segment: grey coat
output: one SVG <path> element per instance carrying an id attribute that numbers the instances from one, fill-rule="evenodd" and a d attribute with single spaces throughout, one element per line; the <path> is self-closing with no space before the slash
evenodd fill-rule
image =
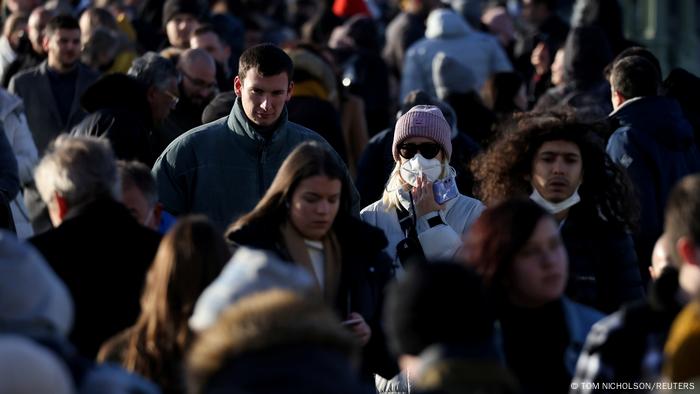
<path id="1" fill-rule="evenodd" d="M 38 150 L 42 153 L 50 142 L 60 134 L 68 131 L 85 117 L 86 113 L 80 106 L 80 98 L 83 92 L 97 79 L 99 75 L 80 63 L 79 66 L 75 92 L 72 102 L 68 120 L 65 124 L 61 119 L 58 107 L 54 99 L 49 79 L 47 60 L 36 66 L 18 74 L 11 79 L 8 90 L 12 93 L 17 95 L 23 100 L 28 123 Z"/>

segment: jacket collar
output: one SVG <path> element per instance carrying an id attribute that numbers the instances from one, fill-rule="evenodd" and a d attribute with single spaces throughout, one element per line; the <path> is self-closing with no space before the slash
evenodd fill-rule
<path id="1" fill-rule="evenodd" d="M 227 122 L 228 128 L 235 133 L 248 138 L 259 143 L 264 143 L 269 142 L 274 143 L 283 137 L 283 134 L 286 130 L 286 126 L 288 122 L 288 113 L 286 103 L 279 118 L 275 129 L 271 134 L 272 138 L 268 141 L 259 133 L 258 133 L 253 124 L 245 115 L 240 97 L 236 97 L 233 107 Z"/>

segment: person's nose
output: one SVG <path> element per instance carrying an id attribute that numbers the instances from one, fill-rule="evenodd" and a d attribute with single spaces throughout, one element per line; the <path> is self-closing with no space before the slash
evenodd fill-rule
<path id="1" fill-rule="evenodd" d="M 265 97 L 261 103 L 259 107 L 265 111 L 267 111 L 268 110 L 270 106 L 269 99 L 268 97 Z"/>
<path id="2" fill-rule="evenodd" d="M 565 164 L 563 160 L 564 159 L 558 158 L 554 161 L 552 171 L 556 174 L 563 174 L 565 171 Z"/>
<path id="3" fill-rule="evenodd" d="M 325 215 L 329 213 L 330 211 L 330 207 L 328 202 L 326 201 L 320 201 L 317 205 L 316 209 L 317 213 L 321 215 Z"/>

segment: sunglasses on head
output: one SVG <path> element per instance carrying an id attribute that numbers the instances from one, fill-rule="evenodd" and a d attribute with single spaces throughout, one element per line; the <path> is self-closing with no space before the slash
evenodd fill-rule
<path id="1" fill-rule="evenodd" d="M 425 143 L 416 144 L 414 143 L 404 143 L 399 146 L 399 153 L 402 157 L 406 159 L 410 159 L 414 157 L 416 153 L 420 152 L 423 157 L 427 159 L 432 159 L 437 156 L 441 149 L 440 144 L 427 142 Z"/>

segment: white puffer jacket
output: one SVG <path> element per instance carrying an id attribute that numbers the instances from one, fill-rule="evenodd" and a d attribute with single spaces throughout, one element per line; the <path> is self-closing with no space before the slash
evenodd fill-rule
<path id="1" fill-rule="evenodd" d="M 444 223 L 431 228 L 427 219 L 435 215 L 430 213 L 418 218 L 416 226 L 419 241 L 428 260 L 452 259 L 462 245 L 462 237 L 486 207 L 478 200 L 459 194 L 458 197 L 447 202 L 444 209 L 439 212 Z M 361 214 L 362 220 L 383 230 L 388 240 L 388 245 L 384 251 L 396 262 L 396 246 L 405 236 L 398 219 L 395 207 L 387 210 L 385 204 L 380 200 L 362 209 Z"/>
<path id="2" fill-rule="evenodd" d="M 20 182 L 23 185 L 33 182 L 33 170 L 38 161 L 38 153 L 25 116 L 22 99 L 0 88 L 0 121 L 3 125 L 8 140 L 16 157 Z M 10 205 L 18 238 L 23 239 L 33 236 L 33 231 L 28 212 L 23 200 L 23 193 L 20 192 Z"/>

